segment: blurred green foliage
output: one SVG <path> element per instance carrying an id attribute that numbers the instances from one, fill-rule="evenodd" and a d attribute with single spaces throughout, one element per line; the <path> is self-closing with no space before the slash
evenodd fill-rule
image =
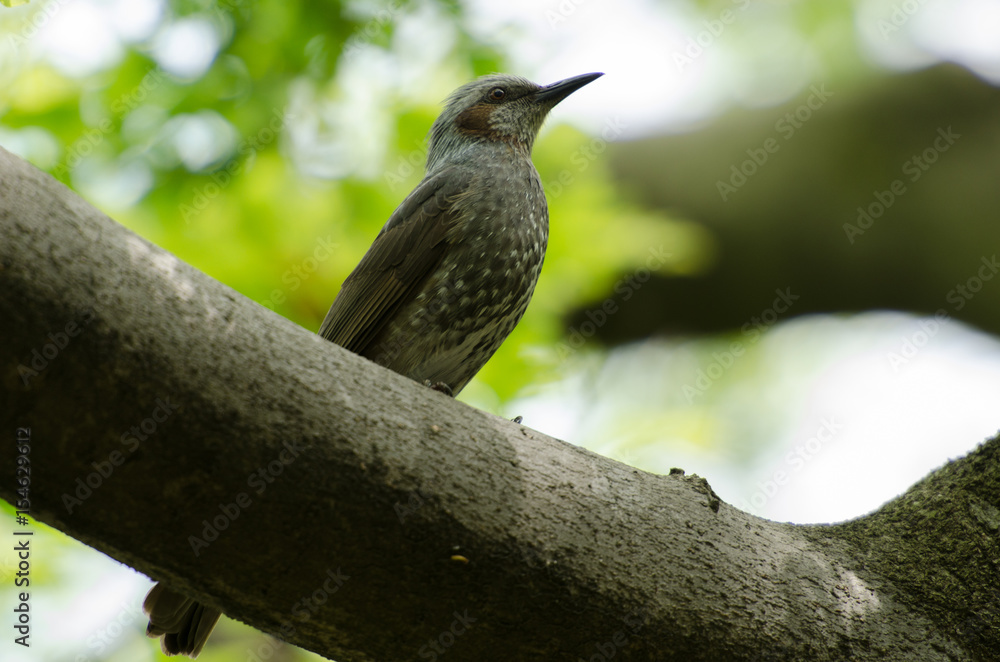
<path id="1" fill-rule="evenodd" d="M 426 134 L 448 92 L 479 74 L 516 70 L 501 40 L 518 26 L 496 25 L 491 43 L 472 30 L 473 10 L 457 0 L 320 1 L 316 0 L 131 0 L 127 2 L 3 2 L 0 19 L 0 144 L 49 172 L 118 221 L 241 293 L 310 330 L 316 330 L 337 290 L 395 207 L 422 177 Z M 682 389 L 740 336 L 648 340 L 609 360 L 568 317 L 580 319 L 624 302 L 616 286 L 649 266 L 664 276 L 697 277 L 730 260 L 703 213 L 695 220 L 665 216 L 633 202 L 642 193 L 634 176 L 613 183 L 604 140 L 560 124 L 558 108 L 535 146 L 534 159 L 546 187 L 551 219 L 549 251 L 535 297 L 519 327 L 460 397 L 480 407 L 504 414 L 508 403 L 565 379 L 562 405 L 579 426 L 572 440 L 634 464 L 666 471 L 685 444 L 744 461 L 776 436 L 773 421 L 805 406 L 793 400 L 809 398 L 798 381 L 814 361 L 822 367 L 828 344 L 796 341 L 793 331 L 771 333 L 719 379 L 719 387 L 687 399 Z M 867 62 L 860 35 L 868 29 L 884 47 L 877 20 L 890 16 L 894 2 L 825 2 L 692 1 L 671 7 L 683 36 L 676 48 L 702 37 L 713 55 L 728 54 L 724 89 L 706 92 L 758 109 L 786 99 L 819 73 L 845 99 L 854 83 L 882 87 L 885 74 Z M 696 191 L 684 173 L 712 188 L 716 170 L 694 167 L 731 148 L 742 155 L 747 129 L 740 116 L 714 145 L 687 148 L 667 166 L 643 166 L 673 210 L 684 192 Z M 200 660 L 295 659 L 317 659 L 225 618 Z M 77 542 L 38 525 L 40 547 L 69 560 L 34 577 L 40 590 L 63 590 L 78 558 L 99 557 Z M 64 659 L 165 659 L 141 634 L 141 617 L 134 613 L 133 640 L 116 639 L 107 650 L 90 647 Z M 758 306 L 740 285 L 767 271 L 759 262 L 724 281 L 723 294 L 700 298 L 689 310 L 739 309 L 723 295 Z M 578 2 L 558 3 L 558 20 L 538 9 L 555 45 L 587 12 L 614 12 L 618 6 Z M 771 193 L 758 183 L 760 196 L 783 206 L 798 195 L 814 208 L 817 198 L 802 194 L 804 166 L 794 165 Z M 885 140 L 861 133 L 867 156 L 834 169 L 830 180 L 840 189 L 847 168 L 871 169 Z M 790 236 L 749 222 L 746 194 L 727 225 L 761 237 Z M 655 88 L 677 61 L 658 51 L 639 64 Z M 602 32 L 621 26 L 610 17 L 600 35 L 589 35 L 596 47 L 610 38 L 624 50 L 630 37 Z M 8 552 L 0 576 L 9 591 L 13 562 Z M 893 125 L 916 114 L 906 107 L 890 115 Z M 755 259 L 754 243 L 741 241 L 739 250 Z M 848 141 L 834 130 L 816 140 Z M 695 55 L 691 62 L 703 68 L 711 58 Z M 10 523 L 11 509 L 3 503 L 1 519 Z M 804 149 L 811 164 L 821 149 Z M 108 575 L 115 564 L 102 556 Z M 601 82 L 586 91 L 601 95 Z M 768 391 L 761 384 L 785 384 Z"/>
<path id="2" fill-rule="evenodd" d="M 452 88 L 480 74 L 507 69 L 501 52 L 475 41 L 463 28 L 465 10 L 456 3 L 368 3 L 247 1 L 199 2 L 192 0 L 167 2 L 150 37 L 121 43 L 120 59 L 76 77 L 61 70 L 33 46 L 24 26 L 43 21 L 48 8 L 33 5 L 2 19 L 4 29 L 24 32 L 16 68 L 6 70 L 0 143 L 55 175 L 123 224 L 233 288 L 307 328 L 316 329 L 338 288 L 397 204 L 423 176 L 424 138 L 443 98 Z M 689 268 L 700 236 L 690 226 L 665 224 L 620 198 L 611 185 L 601 157 L 607 143 L 557 125 L 538 142 L 535 159 L 549 192 L 553 236 L 536 299 L 520 327 L 465 397 L 492 408 L 544 377 L 548 361 L 537 348 L 554 346 L 561 336 L 561 317 L 643 261 L 648 246 L 672 245 L 664 271 Z M 205 70 L 192 74 L 163 54 L 164 35 L 198 25 L 217 42 Z M 402 72 L 400 63 L 413 51 L 412 39 L 399 34 L 410 25 L 434 27 L 444 45 L 422 72 Z"/>
<path id="3" fill-rule="evenodd" d="M 118 52 L 104 64 L 73 72 L 36 38 L 66 5 L 34 3 L 0 15 L 0 30 L 9 37 L 0 48 L 5 63 L 0 74 L 0 144 L 47 170 L 118 221 L 252 299 L 307 328 L 316 329 L 340 285 L 395 207 L 422 176 L 427 132 L 447 92 L 475 76 L 508 69 L 502 53 L 475 40 L 463 29 L 464 11 L 456 2 L 221 1 L 174 0 L 161 5 L 154 23 L 139 38 L 116 35 Z M 701 236 L 690 224 L 665 224 L 619 197 L 602 162 L 606 143 L 563 126 L 552 126 L 536 146 L 536 163 L 549 190 L 552 233 L 546 266 L 534 303 L 518 329 L 463 397 L 497 411 L 516 393 L 558 374 L 562 319 L 575 306 L 600 295 L 618 276 L 646 262 L 649 247 L 671 246 L 663 271 L 695 269 Z M 292 647 L 270 648 L 275 641 L 225 618 L 201 660 L 247 659 L 248 651 L 272 651 L 274 660 L 315 658 Z M 116 639 L 106 648 L 92 637 L 77 659 L 133 659 L 150 655 L 158 644 L 140 637 L 141 617 L 131 609 L 128 615 L 131 639 Z M 400 32 L 410 25 L 433 26 L 440 47 L 420 71 L 399 71 L 414 47 Z M 83 545 L 39 525 L 37 538 L 69 560 L 87 558 Z M 201 71 L 164 46 L 172 34 L 190 52 L 213 47 Z M 40 573 L 35 586 L 46 591 L 62 582 Z M 107 5 L 98 20 L 114 23 L 114 7 Z M 16 565 L 4 562 L 4 577 Z M 74 34 L 86 44 L 91 34 Z"/>

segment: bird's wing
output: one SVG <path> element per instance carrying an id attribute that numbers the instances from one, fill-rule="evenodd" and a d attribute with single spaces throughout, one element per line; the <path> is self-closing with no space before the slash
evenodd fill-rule
<path id="1" fill-rule="evenodd" d="M 420 183 L 393 213 L 359 264 L 345 281 L 319 330 L 321 336 L 351 351 L 364 356 L 371 343 L 397 310 L 415 296 L 423 283 L 439 264 L 449 242 L 449 231 L 456 223 L 455 203 L 467 190 L 472 176 L 470 172 L 457 169 L 448 169 Z"/>

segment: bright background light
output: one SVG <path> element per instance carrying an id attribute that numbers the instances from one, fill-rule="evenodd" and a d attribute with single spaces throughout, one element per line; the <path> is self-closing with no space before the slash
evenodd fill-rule
<path id="1" fill-rule="evenodd" d="M 663 417 L 663 403 L 682 396 L 683 379 L 718 340 L 668 339 L 633 343 L 604 356 L 591 349 L 579 351 L 559 368 L 559 380 L 506 404 L 473 383 L 466 399 L 477 405 L 524 416 L 526 425 L 645 469 L 665 473 L 675 466 L 705 476 L 725 501 L 768 518 L 798 522 L 838 521 L 873 510 L 949 459 L 962 455 L 999 428 L 1000 348 L 996 339 L 953 320 L 928 333 L 928 320 L 901 313 L 871 312 L 865 314 L 782 320 L 750 350 L 757 376 L 728 388 L 709 403 Z M 598 136 L 610 120 L 623 128 L 621 140 L 691 131 L 734 109 L 768 107 L 787 101 L 824 76 L 836 76 L 840 50 L 849 61 L 859 50 L 867 65 L 905 71 L 954 61 L 994 84 L 1000 83 L 1000 3 L 988 0 L 860 0 L 840 20 L 850 23 L 860 45 L 836 43 L 840 30 L 815 30 L 809 38 L 781 9 L 785 3 L 761 1 L 722 3 L 712 10 L 691 2 L 545 0 L 469 3 L 468 34 L 505 52 L 513 71 L 543 84 L 593 70 L 607 73 L 580 103 L 563 104 L 547 127 L 566 122 Z M 404 11 L 387 47 L 374 47 L 364 33 L 354 33 L 331 86 L 303 78 L 290 86 L 285 154 L 307 176 L 330 180 L 351 176 L 377 181 L 384 173 L 391 140 L 390 120 L 409 107 L 439 102 L 464 74 L 446 61 L 461 35 L 445 21 L 436 5 L 419 4 Z M 0 87 L 12 91 L 6 103 L 30 106 L 33 100 L 68 93 L 43 73 L 20 74 L 41 61 L 70 77 L 109 76 L 133 45 L 149 55 L 167 75 L 186 80 L 199 79 L 216 61 L 234 29 L 231 18 L 212 4 L 181 18 L 159 0 L 74 0 L 0 9 Z M 45 615 L 29 659 L 77 659 L 81 655 L 131 661 L 153 659 L 147 647 L 93 638 L 116 622 L 141 631 L 137 602 L 151 582 L 108 558 L 67 542 L 37 558 L 75 598 L 70 605 L 41 594 L 36 607 Z M 231 158 L 242 138 L 226 118 L 208 109 L 170 118 L 164 109 L 143 104 L 122 117 L 123 134 L 142 146 L 113 163 L 88 154 L 73 171 L 74 188 L 110 213 L 141 201 L 155 185 L 154 168 L 181 165 L 190 172 L 206 171 Z M 0 144 L 46 168 L 63 162 L 58 141 L 42 127 L 0 127 Z M 357 2 L 347 10 L 375 22 L 382 4 Z M 341 47 L 319 39 L 301 46 L 320 57 Z M 0 644 L 1 659 L 22 660 L 6 635 Z M 234 97 L 242 94 L 240 63 L 233 62 Z M 909 342 L 919 347 L 913 358 L 893 363 Z M 90 112 L 83 94 L 80 113 Z M 629 375 L 643 376 L 630 388 Z"/>

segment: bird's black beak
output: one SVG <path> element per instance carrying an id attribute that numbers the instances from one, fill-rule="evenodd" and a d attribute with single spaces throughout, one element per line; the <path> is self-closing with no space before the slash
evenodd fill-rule
<path id="1" fill-rule="evenodd" d="M 536 97 L 537 101 L 554 106 L 571 94 L 591 82 L 604 75 L 603 73 L 589 73 L 569 78 L 546 86 L 536 93 Z"/>

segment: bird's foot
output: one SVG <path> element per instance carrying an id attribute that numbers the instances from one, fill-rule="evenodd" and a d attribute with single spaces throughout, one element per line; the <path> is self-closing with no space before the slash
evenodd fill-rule
<path id="1" fill-rule="evenodd" d="M 523 416 L 519 415 L 510 420 L 515 423 L 520 424 L 523 420 Z"/>
<path id="2" fill-rule="evenodd" d="M 453 391 L 449 385 L 443 382 L 430 383 L 430 380 L 425 380 L 424 385 L 432 389 L 443 393 L 450 397 L 454 397 Z"/>

